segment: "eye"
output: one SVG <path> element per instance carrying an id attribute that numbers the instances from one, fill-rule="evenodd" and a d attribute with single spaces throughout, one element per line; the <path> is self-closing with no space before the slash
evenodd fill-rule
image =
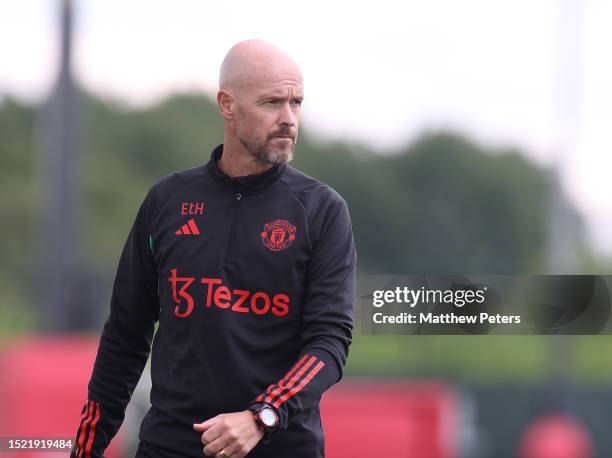
<path id="1" fill-rule="evenodd" d="M 302 100 L 298 99 L 294 99 L 292 102 L 294 105 L 301 106 L 302 102 Z"/>

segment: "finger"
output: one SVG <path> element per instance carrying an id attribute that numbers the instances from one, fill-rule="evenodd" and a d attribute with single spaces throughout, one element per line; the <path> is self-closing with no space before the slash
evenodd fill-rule
<path id="1" fill-rule="evenodd" d="M 223 450 L 227 453 L 225 454 L 230 455 L 229 447 L 228 446 L 230 441 L 228 439 L 226 435 L 221 435 L 211 442 L 206 445 L 203 450 L 205 455 L 210 456 L 218 456 L 216 455 L 223 456 L 219 453 Z"/>
<path id="2" fill-rule="evenodd" d="M 216 423 L 203 433 L 201 438 L 202 444 L 206 445 L 210 444 L 217 439 L 222 436 L 222 426 L 220 423 Z"/>
<path id="3" fill-rule="evenodd" d="M 201 423 L 195 423 L 193 424 L 193 428 L 197 431 L 202 432 L 209 428 L 216 422 L 217 418 L 218 417 L 213 417 Z"/>
<path id="4" fill-rule="evenodd" d="M 226 458 L 231 455 L 231 458 L 242 458 L 246 455 L 233 450 L 237 448 L 233 446 L 235 445 L 230 445 L 223 447 L 216 455 L 215 453 L 215 458 Z M 225 451 L 225 455 L 221 453 Z"/>
<path id="5" fill-rule="evenodd" d="M 231 456 L 231 458 L 244 458 L 248 452 L 244 453 L 240 452 L 232 452 L 230 448 L 227 447 L 224 449 L 226 454 Z M 227 458 L 225 455 L 225 457 L 219 453 L 219 458 Z"/>

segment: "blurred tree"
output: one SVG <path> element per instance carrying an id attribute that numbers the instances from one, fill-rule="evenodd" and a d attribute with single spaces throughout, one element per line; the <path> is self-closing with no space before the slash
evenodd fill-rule
<path id="1" fill-rule="evenodd" d="M 551 189 L 547 172 L 530 163 L 518 150 L 486 151 L 455 132 L 426 133 L 409 147 L 394 155 L 373 155 L 352 156 L 345 145 L 330 145 L 312 149 L 307 141 L 299 149 L 296 162 L 299 168 L 331 184 L 345 197 L 350 207 L 358 243 L 361 269 L 369 272 L 410 273 L 527 273 L 541 268 L 544 252 L 546 206 Z"/>
<path id="2" fill-rule="evenodd" d="M 493 150 L 479 146 L 459 134 L 450 132 L 428 132 L 400 152 L 393 154 L 376 154 L 357 144 L 322 142 L 302 132 L 293 165 L 307 173 L 330 184 L 346 199 L 350 207 L 358 248 L 360 270 L 373 273 L 528 273 L 542 269 L 545 246 L 545 211 L 552 188 L 548 172 L 535 166 L 518 150 Z M 100 315 L 104 315 L 117 260 L 139 204 L 151 184 L 163 175 L 208 161 L 211 148 L 222 141 L 223 125 L 212 100 L 201 94 L 181 94 L 166 99 L 155 105 L 139 109 L 130 108 L 118 101 L 88 95 L 85 112 L 87 131 L 83 169 L 85 226 L 83 232 L 85 250 L 96 271 L 106 272 L 105 281 L 98 294 Z M 11 288 L 28 285 L 27 265 L 32 262 L 30 246 L 36 237 L 34 217 L 40 204 L 36 191 L 38 184 L 32 171 L 35 108 L 6 97 L 0 104 L 0 209 L 6 233 L 0 240 L 1 253 L 0 271 Z"/>
<path id="3" fill-rule="evenodd" d="M 34 179 L 33 154 L 34 146 L 34 108 L 9 97 L 0 100 L 0 219 L 2 223 L 0 230 L 0 306 L 0 316 L 4 318 L 0 320 L 0 332 L 27 328 L 30 323 L 30 316 L 28 307 L 13 308 L 12 304 L 19 303 L 28 304 L 28 293 L 27 282 L 31 277 L 31 261 L 33 254 L 31 243 L 35 236 L 33 212 L 37 183 Z"/>

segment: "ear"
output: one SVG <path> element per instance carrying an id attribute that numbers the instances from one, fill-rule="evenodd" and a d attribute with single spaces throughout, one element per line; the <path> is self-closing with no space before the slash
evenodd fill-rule
<path id="1" fill-rule="evenodd" d="M 219 90 L 217 94 L 217 101 L 218 105 L 221 115 L 225 120 L 229 121 L 233 119 L 234 115 L 232 110 L 234 106 L 234 102 L 232 97 L 230 93 L 229 93 L 224 90 Z"/>

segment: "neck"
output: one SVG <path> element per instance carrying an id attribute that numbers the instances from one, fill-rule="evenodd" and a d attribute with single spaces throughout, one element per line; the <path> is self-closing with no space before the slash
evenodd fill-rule
<path id="1" fill-rule="evenodd" d="M 257 174 L 264 172 L 272 167 L 272 164 L 263 164 L 256 162 L 254 158 L 249 151 L 244 148 L 244 147 L 236 137 L 230 135 L 226 132 L 224 136 L 223 153 L 221 158 L 218 162 L 219 168 L 227 175 L 231 177 L 238 177 Z"/>

